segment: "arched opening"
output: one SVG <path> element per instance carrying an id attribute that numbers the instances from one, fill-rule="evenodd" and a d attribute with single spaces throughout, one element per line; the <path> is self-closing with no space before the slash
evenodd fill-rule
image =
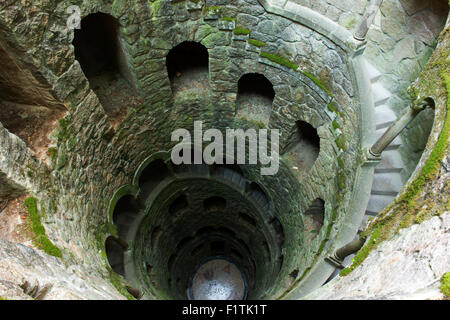
<path id="1" fill-rule="evenodd" d="M 139 177 L 139 184 L 141 191 L 139 196 L 144 202 L 155 187 L 162 181 L 166 178 L 171 175 L 170 171 L 165 163 L 162 159 L 157 159 L 152 162 L 148 165 L 145 168 L 141 173 Z"/>
<path id="2" fill-rule="evenodd" d="M 268 197 L 264 191 L 257 183 L 253 182 L 249 185 L 248 193 L 253 197 L 253 198 L 261 207 L 262 208 L 268 211 L 270 206 Z"/>
<path id="3" fill-rule="evenodd" d="M 295 170 L 301 172 L 308 172 L 314 164 L 320 152 L 320 139 L 315 128 L 307 122 L 299 120 L 296 123 L 293 129 L 286 149 L 287 151 L 287 160 L 292 163 Z"/>
<path id="4" fill-rule="evenodd" d="M 206 47 L 199 43 L 192 41 L 185 41 L 173 48 L 168 54 L 166 58 L 166 65 L 168 74 L 174 95 L 180 91 L 192 89 L 199 90 L 209 90 L 209 55 Z"/>
<path id="5" fill-rule="evenodd" d="M 139 206 L 134 196 L 130 195 L 126 195 L 119 199 L 119 200 L 116 204 L 113 214 L 113 221 L 117 228 L 119 236 L 124 239 L 126 239 L 130 227 L 138 214 L 139 210 Z"/>
<path id="6" fill-rule="evenodd" d="M 169 207 L 169 213 L 172 215 L 176 215 L 181 211 L 187 207 L 188 207 L 188 204 L 187 199 L 185 195 L 181 195 L 173 201 Z"/>
<path id="7" fill-rule="evenodd" d="M 123 255 L 124 249 L 122 245 L 115 237 L 111 236 L 106 239 L 105 246 L 106 253 L 108 260 L 109 263 L 114 272 L 115 272 L 123 276 L 125 276 L 124 265 L 124 257 Z"/>
<path id="8" fill-rule="evenodd" d="M 238 90 L 236 112 L 237 116 L 242 119 L 254 120 L 259 121 L 265 124 L 269 123 L 270 116 L 272 109 L 272 104 L 275 96 L 275 92 L 272 84 L 264 75 L 255 73 L 250 73 L 242 76 L 238 82 Z"/>
<path id="9" fill-rule="evenodd" d="M 314 200 L 306 211 L 303 216 L 303 221 L 305 228 L 305 235 L 308 242 L 315 238 L 319 233 L 324 223 L 325 206 L 325 202 L 320 198 Z"/>
<path id="10" fill-rule="evenodd" d="M 211 249 L 211 255 L 216 255 L 225 254 L 225 242 L 223 241 L 215 241 L 210 244 Z"/>
<path id="11" fill-rule="evenodd" d="M 252 228 L 256 228 L 257 224 L 256 220 L 254 218 L 247 214 L 242 212 L 239 213 L 239 218 L 245 223 Z"/>
<path id="12" fill-rule="evenodd" d="M 81 29 L 75 30 L 73 43 L 75 50 L 75 57 L 79 62 L 84 73 L 89 80 L 91 89 L 96 93 L 105 111 L 110 117 L 122 119 L 126 114 L 127 106 L 138 106 L 141 102 L 137 96 L 132 84 L 133 83 L 126 56 L 120 39 L 119 24 L 118 20 L 110 15 L 99 12 L 88 15 L 81 20 Z"/>
<path id="13" fill-rule="evenodd" d="M 206 212 L 218 211 L 222 211 L 225 210 L 226 206 L 226 201 L 224 198 L 216 196 L 215 196 L 204 200 L 204 208 Z"/>

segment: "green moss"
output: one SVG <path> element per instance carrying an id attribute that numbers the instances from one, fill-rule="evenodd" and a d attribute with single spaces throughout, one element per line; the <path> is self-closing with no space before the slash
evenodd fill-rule
<path id="1" fill-rule="evenodd" d="M 335 119 L 332 123 L 333 128 L 335 129 L 339 129 L 340 127 L 339 123 L 338 123 Z"/>
<path id="2" fill-rule="evenodd" d="M 342 172 L 338 174 L 336 179 L 337 183 L 338 190 L 344 190 L 345 186 L 345 184 L 346 176 L 344 172 Z"/>
<path id="3" fill-rule="evenodd" d="M 450 272 L 446 272 L 442 277 L 440 281 L 441 283 L 440 287 L 439 287 L 446 299 L 449 299 L 450 297 Z"/>
<path id="4" fill-rule="evenodd" d="M 220 14 L 221 8 L 221 6 L 205 6 L 204 11 L 206 13 Z"/>
<path id="5" fill-rule="evenodd" d="M 118 292 L 124 296 L 129 300 L 136 300 L 127 290 L 123 280 L 122 279 L 120 275 L 119 275 L 109 268 L 109 277 L 110 281 L 113 285 L 118 291 Z"/>
<path id="6" fill-rule="evenodd" d="M 346 143 L 347 143 L 346 139 L 344 135 L 340 135 L 339 137 L 335 139 L 335 142 L 338 147 L 339 148 L 345 151 L 346 149 Z"/>
<path id="7" fill-rule="evenodd" d="M 220 20 L 228 22 L 231 22 L 236 21 L 236 18 L 232 17 L 221 17 Z"/>
<path id="8" fill-rule="evenodd" d="M 58 152 L 58 149 L 53 147 L 49 148 L 48 149 L 49 156 L 51 160 L 56 160 Z"/>
<path id="9" fill-rule="evenodd" d="M 338 215 L 337 209 L 335 207 L 332 211 L 330 222 L 328 225 L 326 232 L 325 237 L 322 241 L 313 261 L 311 265 L 313 265 L 316 263 L 324 249 L 326 244 L 330 239 L 331 232 Z M 311 267 L 307 267 L 304 271 L 300 277 L 292 284 L 290 288 L 285 291 L 281 296 L 277 298 L 278 300 L 282 299 L 290 292 L 295 288 L 297 284 L 301 282 L 306 275 L 308 274 L 311 269 Z"/>
<path id="10" fill-rule="evenodd" d="M 248 28 L 240 27 L 236 27 L 233 31 L 234 34 L 237 35 L 246 35 L 250 34 L 250 30 Z"/>
<path id="11" fill-rule="evenodd" d="M 378 226 L 373 232 L 370 237 L 370 238 L 366 243 L 361 250 L 359 250 L 352 260 L 352 265 L 348 266 L 350 267 L 345 268 L 340 272 L 340 276 L 345 276 L 351 273 L 355 268 L 361 264 L 373 249 L 377 247 L 380 242 L 378 239 L 381 230 L 381 226 Z"/>
<path id="12" fill-rule="evenodd" d="M 104 249 L 104 239 L 107 234 L 117 237 L 117 230 L 115 225 L 111 223 L 106 223 L 99 227 L 99 228 L 96 234 L 97 247 L 100 251 Z"/>
<path id="13" fill-rule="evenodd" d="M 299 66 L 287 59 L 283 57 L 277 55 L 262 51 L 260 54 L 261 57 L 269 59 L 271 61 L 284 66 L 291 69 L 296 70 L 297 70 Z"/>
<path id="14" fill-rule="evenodd" d="M 338 166 L 340 169 L 343 169 L 345 166 L 344 162 L 341 157 L 339 157 L 337 158 Z"/>
<path id="15" fill-rule="evenodd" d="M 265 46 L 266 44 L 265 42 L 254 39 L 248 39 L 248 43 L 255 46 L 260 48 Z"/>
<path id="16" fill-rule="evenodd" d="M 336 103 L 334 101 L 330 102 L 327 106 L 327 109 L 331 112 L 335 112 L 339 111 L 337 109 Z"/>
<path id="17" fill-rule="evenodd" d="M 45 229 L 42 224 L 38 212 L 36 198 L 30 197 L 25 199 L 24 204 L 25 207 L 28 211 L 29 215 L 28 220 L 31 230 L 34 234 L 32 241 L 35 246 L 50 255 L 61 258 L 62 256 L 61 251 L 46 237 Z"/>
<path id="18" fill-rule="evenodd" d="M 303 74 L 310 79 L 320 88 L 324 91 L 331 97 L 333 97 L 333 95 L 331 91 L 316 77 L 312 74 L 306 71 L 302 71 Z"/>

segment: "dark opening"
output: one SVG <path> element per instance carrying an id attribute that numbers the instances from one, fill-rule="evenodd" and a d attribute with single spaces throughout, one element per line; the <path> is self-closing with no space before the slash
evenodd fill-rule
<path id="1" fill-rule="evenodd" d="M 231 254 L 235 255 L 239 260 L 243 260 L 243 257 L 241 253 L 237 250 L 233 248 L 230 250 Z"/>
<path id="2" fill-rule="evenodd" d="M 240 212 L 239 215 L 240 218 L 246 223 L 253 227 L 256 227 L 257 223 L 255 219 L 247 214 L 245 213 Z"/>
<path id="3" fill-rule="evenodd" d="M 240 166 L 236 164 L 214 164 L 210 166 L 210 171 L 212 175 L 222 175 L 225 173 L 224 172 L 228 171 L 232 172 L 241 176 L 245 176 Z M 226 160 L 224 158 L 223 162 L 225 163 Z"/>
<path id="4" fill-rule="evenodd" d="M 169 273 L 172 268 L 173 266 L 173 264 L 177 256 L 176 254 L 173 254 L 169 257 L 168 264 Z"/>
<path id="5" fill-rule="evenodd" d="M 93 13 L 81 20 L 81 29 L 76 29 L 73 42 L 75 49 L 75 57 L 79 62 L 85 74 L 88 78 L 110 71 L 119 72 L 119 67 L 118 60 L 119 56 L 118 51 L 120 47 L 118 41 L 118 37 L 119 23 L 115 18 L 107 14 L 101 13 Z"/>
<path id="6" fill-rule="evenodd" d="M 204 207 L 207 212 L 214 211 L 221 211 L 225 210 L 226 206 L 226 201 L 224 198 L 216 196 L 215 196 L 204 200 Z"/>
<path id="7" fill-rule="evenodd" d="M 206 47 L 199 43 L 191 41 L 185 41 L 172 49 L 168 54 L 166 60 L 166 65 L 169 77 L 171 80 L 175 77 L 179 77 L 187 72 L 191 72 L 199 70 L 208 70 L 209 64 L 209 56 Z"/>
<path id="8" fill-rule="evenodd" d="M 111 236 L 106 239 L 105 246 L 106 253 L 108 260 L 109 263 L 114 272 L 115 272 L 123 276 L 125 275 L 124 269 L 124 265 L 123 248 L 120 242 L 115 238 Z"/>
<path id="9" fill-rule="evenodd" d="M 196 232 L 196 237 L 204 237 L 213 232 L 214 232 L 214 228 L 212 227 L 204 227 L 200 229 Z"/>
<path id="10" fill-rule="evenodd" d="M 242 76 L 238 82 L 238 89 L 236 113 L 238 117 L 260 121 L 266 124 L 268 123 L 272 109 L 272 104 L 275 96 L 275 92 L 272 84 L 264 75 L 255 73 L 250 73 Z"/>
<path id="11" fill-rule="evenodd" d="M 192 250 L 191 255 L 194 256 L 195 256 L 202 251 L 203 247 L 203 244 L 201 244 L 199 245 Z"/>
<path id="12" fill-rule="evenodd" d="M 314 164 L 319 154 L 320 150 L 320 138 L 317 133 L 317 130 L 313 126 L 306 122 L 298 120 L 293 130 L 291 138 L 287 148 L 288 152 L 293 160 L 295 165 L 299 170 L 308 171 Z"/>
<path id="13" fill-rule="evenodd" d="M 184 249 L 185 246 L 195 238 L 192 237 L 188 237 L 184 238 L 177 244 L 176 251 L 179 252 L 183 249 Z"/>
<path id="14" fill-rule="evenodd" d="M 157 247 L 157 243 L 161 235 L 162 231 L 161 227 L 157 226 L 152 232 L 151 237 L 151 242 L 152 250 L 154 253 Z"/>
<path id="15" fill-rule="evenodd" d="M 141 191 L 140 197 L 145 201 L 153 189 L 162 181 L 167 177 L 171 175 L 170 171 L 164 161 L 160 159 L 157 159 L 149 164 L 142 172 L 139 178 L 139 184 Z"/>
<path id="16" fill-rule="evenodd" d="M 188 207 L 188 204 L 187 199 L 185 195 L 180 195 L 178 198 L 173 201 L 169 207 L 169 213 L 173 215 L 177 214 L 180 211 Z"/>
<path id="17" fill-rule="evenodd" d="M 142 295 L 141 291 L 135 288 L 128 286 L 126 286 L 126 288 L 128 292 L 129 293 L 136 299 L 138 300 L 141 299 Z"/>
<path id="18" fill-rule="evenodd" d="M 212 255 L 224 254 L 225 252 L 225 245 L 224 241 L 215 241 L 211 243 L 211 251 Z"/>
<path id="19" fill-rule="evenodd" d="M 237 235 L 236 234 L 233 230 L 228 229 L 230 228 L 223 227 L 221 227 L 217 229 L 217 231 L 232 238 L 233 238 Z"/>
<path id="20" fill-rule="evenodd" d="M 113 221 L 117 228 L 118 233 L 121 238 L 126 239 L 130 227 L 138 214 L 139 210 L 139 206 L 135 198 L 131 195 L 126 195 L 119 199 L 119 200 L 116 204 L 113 214 Z"/>
<path id="21" fill-rule="evenodd" d="M 269 208 L 269 201 L 267 196 L 263 189 L 257 184 L 257 183 L 253 182 L 249 185 L 248 192 L 259 205 L 266 210 L 270 209 Z"/>
<path id="22" fill-rule="evenodd" d="M 305 232 L 307 240 L 311 241 L 313 239 L 317 236 L 324 223 L 325 206 L 325 202 L 320 198 L 314 200 L 304 214 L 303 220 L 305 228 Z"/>
<path id="23" fill-rule="evenodd" d="M 299 270 L 297 269 L 293 270 L 289 275 L 290 276 L 292 280 L 296 280 L 297 276 L 298 276 Z"/>
<path id="24" fill-rule="evenodd" d="M 115 128 L 126 115 L 126 111 L 128 107 L 136 107 L 142 104 L 141 100 L 137 95 L 132 85 L 132 79 L 125 54 L 120 43 L 119 24 L 118 20 L 110 15 L 98 12 L 87 16 L 81 20 L 81 29 L 75 31 L 73 43 L 75 50 L 75 57 L 79 62 L 83 71 L 90 83 L 91 88 L 97 95 L 106 113 L 114 120 L 113 124 Z"/>
<path id="25" fill-rule="evenodd" d="M 267 79 L 264 75 L 255 73 L 250 73 L 242 76 L 238 82 L 238 95 L 246 94 L 250 94 L 259 95 L 265 97 L 271 101 L 273 101 L 275 94 L 272 83 Z"/>

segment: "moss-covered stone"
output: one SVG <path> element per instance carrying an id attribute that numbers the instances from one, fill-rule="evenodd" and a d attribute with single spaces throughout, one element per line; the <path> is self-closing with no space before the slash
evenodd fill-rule
<path id="1" fill-rule="evenodd" d="M 266 46 L 266 43 L 265 42 L 254 39 L 249 39 L 248 42 L 250 44 L 260 48 Z"/>
<path id="2" fill-rule="evenodd" d="M 44 226 L 42 225 L 38 211 L 36 199 L 32 197 L 25 198 L 24 205 L 27 210 L 29 214 L 28 219 L 28 223 L 30 228 L 34 235 L 32 240 L 34 245 L 38 248 L 42 250 L 46 253 L 53 256 L 61 258 L 62 254 L 60 250 L 48 239 L 46 235 Z"/>
<path id="3" fill-rule="evenodd" d="M 441 281 L 440 289 L 442 293 L 445 297 L 445 299 L 450 299 L 450 272 L 446 272 L 442 277 L 440 283 Z"/>
<path id="4" fill-rule="evenodd" d="M 298 65 L 283 57 L 277 55 L 262 51 L 260 54 L 261 57 L 269 59 L 271 61 L 291 69 L 296 70 L 297 70 L 299 66 Z"/>
<path id="5" fill-rule="evenodd" d="M 248 28 L 240 27 L 236 27 L 233 31 L 234 34 L 237 35 L 246 35 L 250 34 L 250 30 Z"/>

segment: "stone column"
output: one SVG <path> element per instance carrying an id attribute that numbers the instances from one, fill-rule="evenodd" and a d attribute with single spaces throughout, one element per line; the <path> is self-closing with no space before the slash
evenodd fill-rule
<path id="1" fill-rule="evenodd" d="M 359 26 L 357 30 L 354 35 L 355 40 L 364 41 L 372 23 L 382 3 L 382 0 L 370 0 L 370 2 L 366 8 L 366 9 Z"/>
<path id="2" fill-rule="evenodd" d="M 428 107 L 432 107 L 429 101 L 424 101 L 418 105 L 411 104 L 403 113 L 386 131 L 370 149 L 370 154 L 376 157 L 380 156 L 382 152 L 401 132 L 420 112 Z"/>

